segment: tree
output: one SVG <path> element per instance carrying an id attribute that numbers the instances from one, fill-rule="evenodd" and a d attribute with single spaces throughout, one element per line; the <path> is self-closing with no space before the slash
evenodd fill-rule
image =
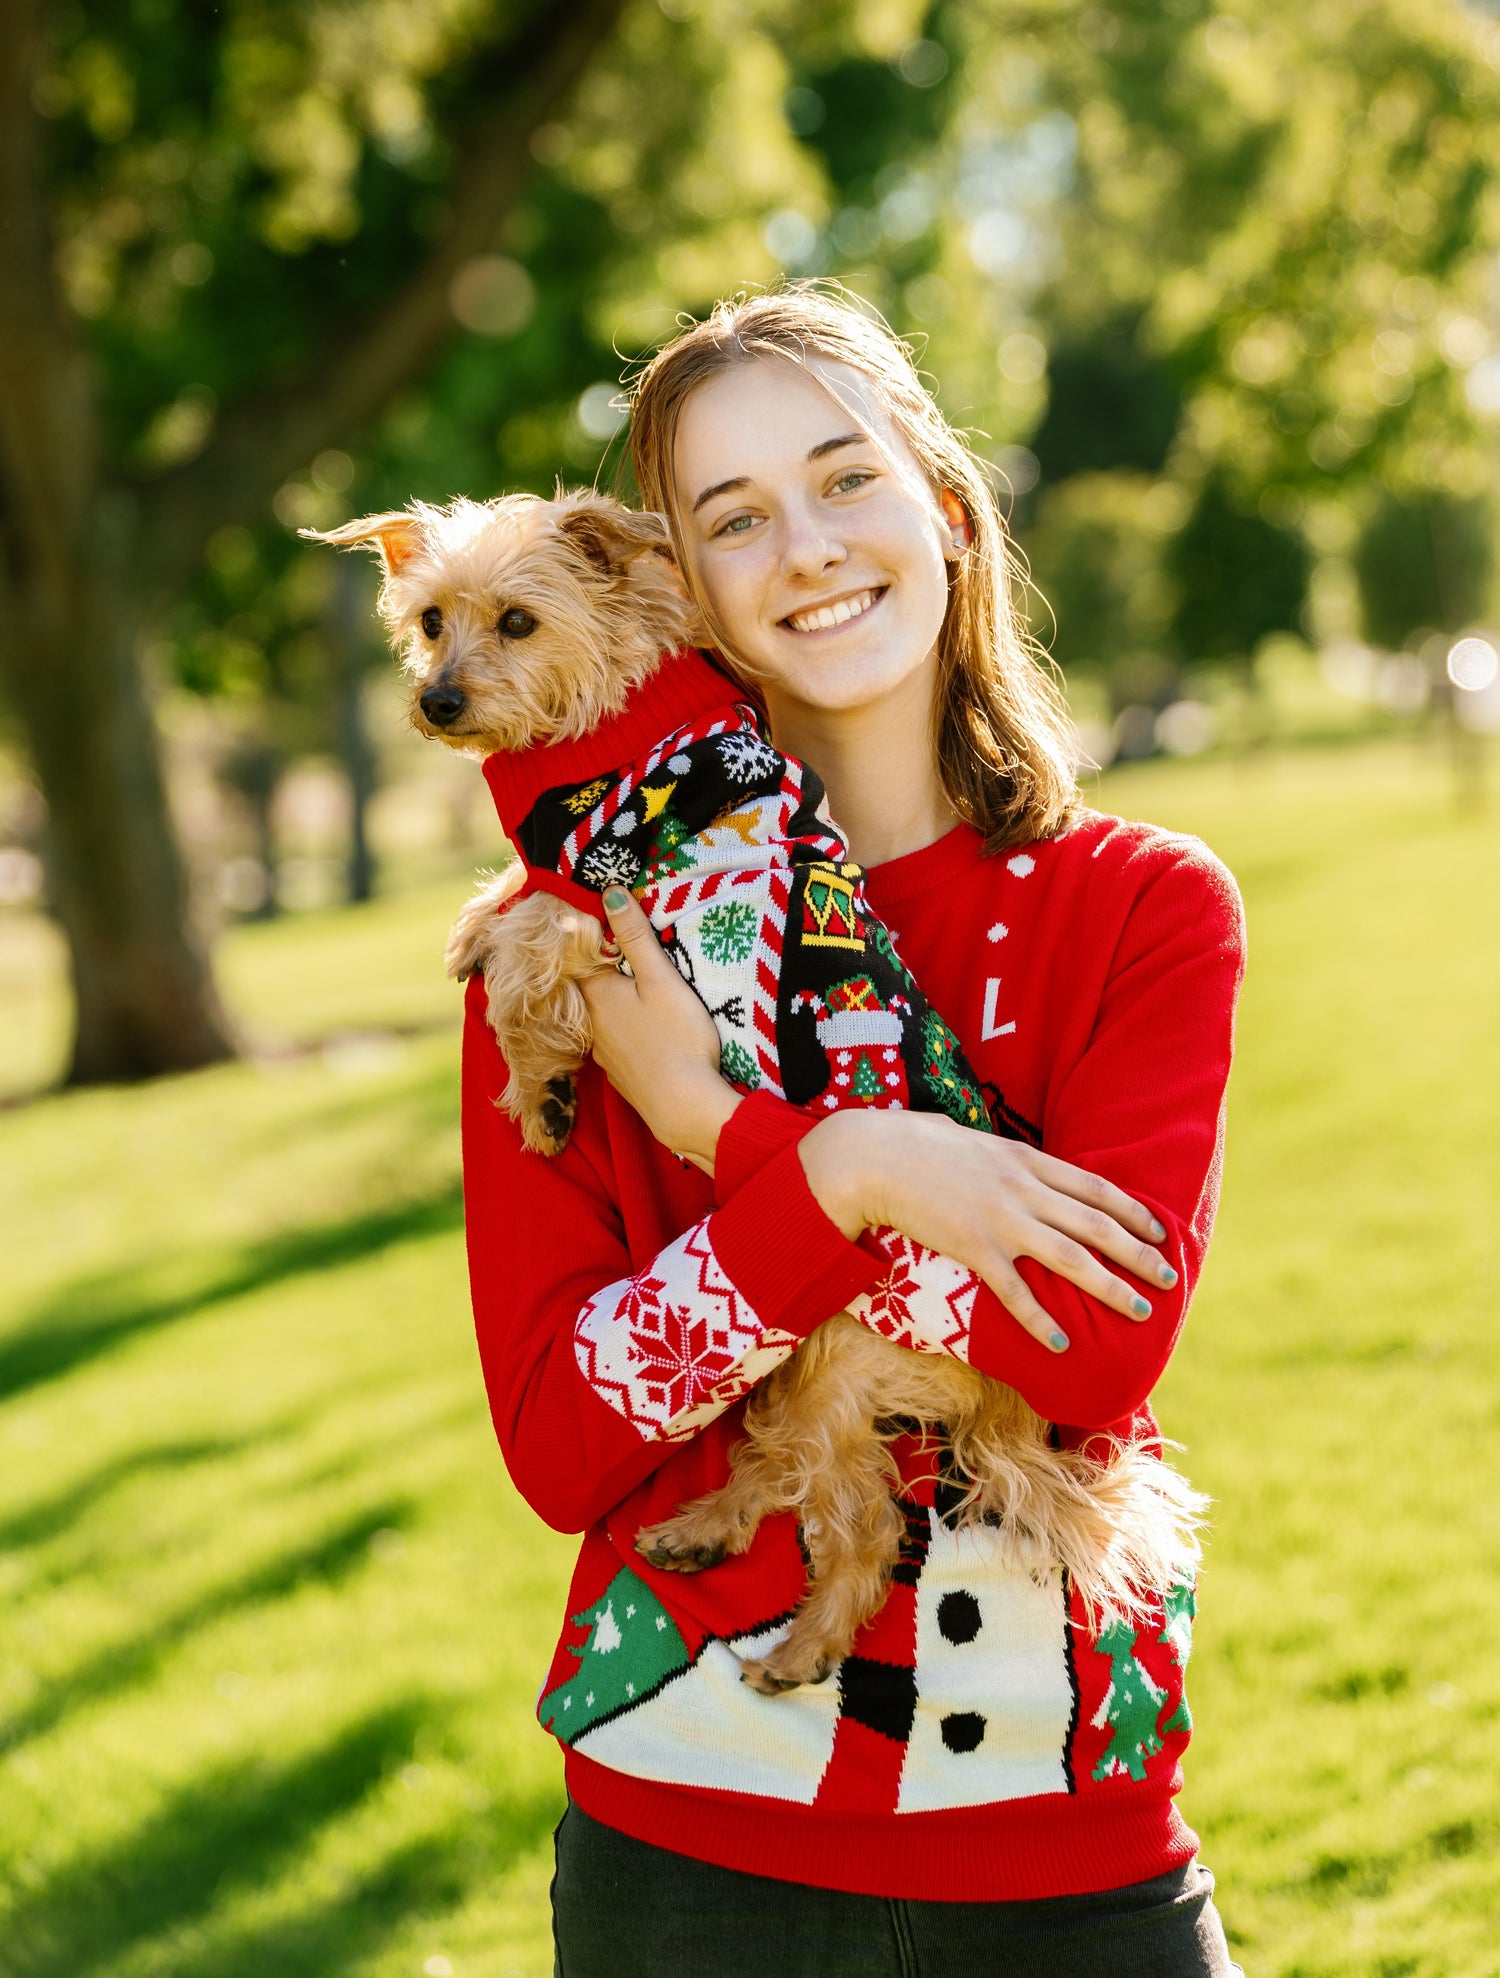
<path id="1" fill-rule="evenodd" d="M 823 168 L 781 114 L 796 60 L 834 71 L 848 58 L 881 74 L 893 103 L 929 101 L 897 68 L 926 14 L 921 0 L 891 0 L 873 21 L 851 0 L 806 15 L 787 0 L 749 0 L 731 13 L 683 0 L 432 0 L 416 9 L 395 0 L 231 0 L 208 16 L 127 0 L 43 14 L 39 0 L 2 0 L 0 230 L 8 274 L 0 305 L 0 672 L 49 808 L 51 897 L 68 939 L 78 1009 L 70 1078 L 122 1077 L 206 1062 L 228 1050 L 227 1033 L 189 907 L 137 656 L 149 631 L 201 691 L 214 686 L 213 566 L 241 562 L 246 582 L 279 581 L 291 552 L 282 530 L 328 518 L 328 504 L 493 491 L 496 480 L 547 487 L 560 468 L 593 471 L 615 428 L 616 336 L 637 351 L 727 286 L 775 277 L 786 257 L 760 237 L 768 212 L 827 204 Z M 233 606 L 264 647 L 283 635 L 275 598 Z"/>
<path id="2" fill-rule="evenodd" d="M 1173 629 L 1178 650 L 1189 659 L 1249 659 L 1260 641 L 1273 632 L 1296 632 L 1307 595 L 1310 558 L 1300 534 L 1277 525 L 1233 498 L 1221 473 L 1212 470 L 1200 484 L 1190 514 L 1171 542 L 1167 560 L 1179 594 Z"/>
<path id="3" fill-rule="evenodd" d="M 429 365 L 454 328 L 449 292 L 464 268 L 491 247 L 530 164 L 529 138 L 564 106 L 619 16 L 621 0 L 580 0 L 496 20 L 446 8 L 402 39 L 377 3 L 332 14 L 231 9 L 221 30 L 140 5 L 45 21 L 35 0 L 6 0 L 0 17 L 0 233 L 7 271 L 0 309 L 0 665 L 48 807 L 48 889 L 70 953 L 76 1015 L 69 1081 L 131 1077 L 204 1064 L 229 1053 L 229 1033 L 191 917 L 138 650 L 144 629 L 193 572 L 214 533 L 262 510 L 288 475 L 370 417 Z M 420 180 L 355 144 L 375 245 L 403 244 L 406 276 L 386 290 L 387 256 L 336 251 L 316 207 L 350 196 L 349 104 L 377 119 L 386 82 L 386 153 L 412 132 L 413 71 L 438 70 L 471 38 L 474 52 L 444 80 L 453 169 L 441 207 L 419 216 Z M 193 295 L 217 272 L 216 311 L 239 312 L 245 335 L 228 342 Z M 224 205 L 232 188 L 265 206 L 261 230 L 236 229 Z M 301 250 L 292 277 L 260 285 L 277 248 Z M 160 394 L 161 379 L 199 378 L 212 367 L 216 381 Z M 168 401 L 141 436 L 140 414 L 153 389 Z M 153 226 L 147 208 L 163 195 L 171 217 Z M 123 343 L 139 361 L 112 364 Z"/>
<path id="4" fill-rule="evenodd" d="M 1500 32 L 1480 12 L 1445 0 L 1330 0 L 1312 9 L 1288 0 L 1105 0 L 1083 12 L 1019 1 L 1002 12 L 1011 58 L 1036 65 L 1030 117 L 1065 116 L 1071 135 L 1067 182 L 1051 206 L 1052 273 L 1034 296 L 1033 317 L 1051 348 L 1049 409 L 1035 436 L 1047 513 L 1047 483 L 1079 471 L 1162 475 L 1176 485 L 1187 539 L 1166 547 L 1165 574 L 1176 593 L 1175 634 L 1185 659 L 1251 651 L 1258 635 L 1296 619 L 1311 543 L 1333 539 L 1328 510 L 1351 511 L 1357 525 L 1391 486 L 1408 506 L 1399 523 L 1420 534 L 1425 503 L 1475 497 L 1492 473 L 1464 390 L 1467 371 L 1489 348 L 1483 318 L 1497 231 L 1494 119 L 1500 107 Z M 1050 602 L 1066 622 L 1072 600 L 1055 593 Z"/>
<path id="5" fill-rule="evenodd" d="M 1492 502 L 1484 496 L 1466 497 L 1431 492 L 1422 498 L 1405 500 L 1389 493 L 1377 504 L 1356 546 L 1353 560 L 1361 595 L 1366 635 L 1381 647 L 1398 650 L 1419 632 L 1457 632 L 1482 617 L 1488 598 L 1494 562 L 1495 515 Z"/>

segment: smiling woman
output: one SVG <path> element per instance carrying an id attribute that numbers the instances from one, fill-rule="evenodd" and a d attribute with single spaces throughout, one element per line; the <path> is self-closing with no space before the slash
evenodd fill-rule
<path id="1" fill-rule="evenodd" d="M 517 1485 L 548 1522 L 586 1533 L 540 1716 L 566 1748 L 570 1808 L 559 1830 L 554 1905 L 559 1969 L 572 1977 L 739 1971 L 747 1942 L 790 1977 L 974 1967 L 989 1972 L 1223 1974 L 1232 1971 L 1208 1876 L 1174 1804 L 1191 1725 L 1183 1689 L 1195 1594 L 1176 1572 L 1151 1581 L 1149 1618 L 1100 1615 L 1048 1561 L 1020 1561 L 1012 1531 L 974 1519 L 950 1438 L 886 1427 L 903 1550 L 888 1596 L 829 1678 L 767 1696 L 745 1680 L 782 1644 L 807 1582 L 794 1513 L 774 1512 L 702 1557 L 639 1550 L 637 1537 L 724 1490 L 744 1428 L 743 1397 L 838 1310 L 915 1355 L 947 1356 L 1019 1391 L 1062 1452 L 1160 1454 L 1149 1397 L 1178 1337 L 1212 1226 L 1242 935 L 1234 883 L 1201 844 L 1087 811 L 1074 786 L 1067 719 L 1015 620 L 1003 526 L 981 468 L 921 385 L 905 346 L 844 297 L 796 285 L 721 308 L 659 352 L 638 381 L 632 428 L 636 470 L 726 668 L 755 686 L 776 747 L 817 771 L 864 878 L 870 923 L 824 908 L 803 938 L 848 950 L 848 969 L 806 1019 L 848 1099 L 817 1115 L 725 1079 L 718 1032 L 623 886 L 603 898 L 631 974 L 601 973 L 586 989 L 595 1042 L 568 1148 L 539 1164 L 492 1103 L 508 1075 L 472 990 L 466 1049 L 465 1165 L 475 1317 L 497 1430 Z M 941 1019 L 915 1072 L 939 1095 L 960 1053 L 974 1067 L 992 1132 L 892 1101 L 874 1064 L 883 1032 L 857 957 L 893 937 Z M 930 1300 L 911 1287 L 916 1253 L 935 1252 L 952 1279 Z"/>

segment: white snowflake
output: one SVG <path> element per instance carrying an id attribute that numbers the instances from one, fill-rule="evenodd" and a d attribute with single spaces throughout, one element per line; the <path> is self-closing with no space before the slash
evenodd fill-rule
<path id="1" fill-rule="evenodd" d="M 1036 861 L 1028 854 L 1022 853 L 1013 857 L 1007 861 L 1007 867 L 1016 877 L 1023 878 L 1027 876 L 1035 869 Z"/>
<path id="2" fill-rule="evenodd" d="M 578 873 L 585 884 L 600 890 L 609 885 L 631 886 L 641 871 L 641 862 L 638 856 L 625 845 L 604 843 L 591 846 L 579 862 Z"/>
<path id="3" fill-rule="evenodd" d="M 992 943 L 997 943 L 1007 937 L 1010 929 L 1002 922 L 997 922 L 988 929 L 987 939 Z"/>
<path id="4" fill-rule="evenodd" d="M 719 740 L 718 751 L 723 768 L 731 781 L 747 784 L 758 779 L 777 774 L 781 759 L 773 748 L 749 730 L 738 730 L 725 735 Z"/>

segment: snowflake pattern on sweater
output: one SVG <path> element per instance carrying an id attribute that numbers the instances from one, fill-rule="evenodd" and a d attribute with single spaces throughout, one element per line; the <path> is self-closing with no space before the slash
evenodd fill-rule
<path id="1" fill-rule="evenodd" d="M 580 1371 L 593 1389 L 647 1439 L 685 1440 L 768 1374 L 800 1344 L 796 1336 L 765 1328 L 717 1261 L 705 1221 L 690 1229 L 655 1260 L 650 1270 L 603 1289 L 584 1305 L 577 1321 L 574 1344 Z"/>

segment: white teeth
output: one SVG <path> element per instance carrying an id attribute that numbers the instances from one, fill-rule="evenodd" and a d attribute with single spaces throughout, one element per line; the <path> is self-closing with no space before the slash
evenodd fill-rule
<path id="1" fill-rule="evenodd" d="M 861 615 L 877 602 L 877 591 L 868 590 L 855 596 L 813 611 L 789 616 L 786 622 L 797 632 L 808 632 L 828 629 Z"/>

